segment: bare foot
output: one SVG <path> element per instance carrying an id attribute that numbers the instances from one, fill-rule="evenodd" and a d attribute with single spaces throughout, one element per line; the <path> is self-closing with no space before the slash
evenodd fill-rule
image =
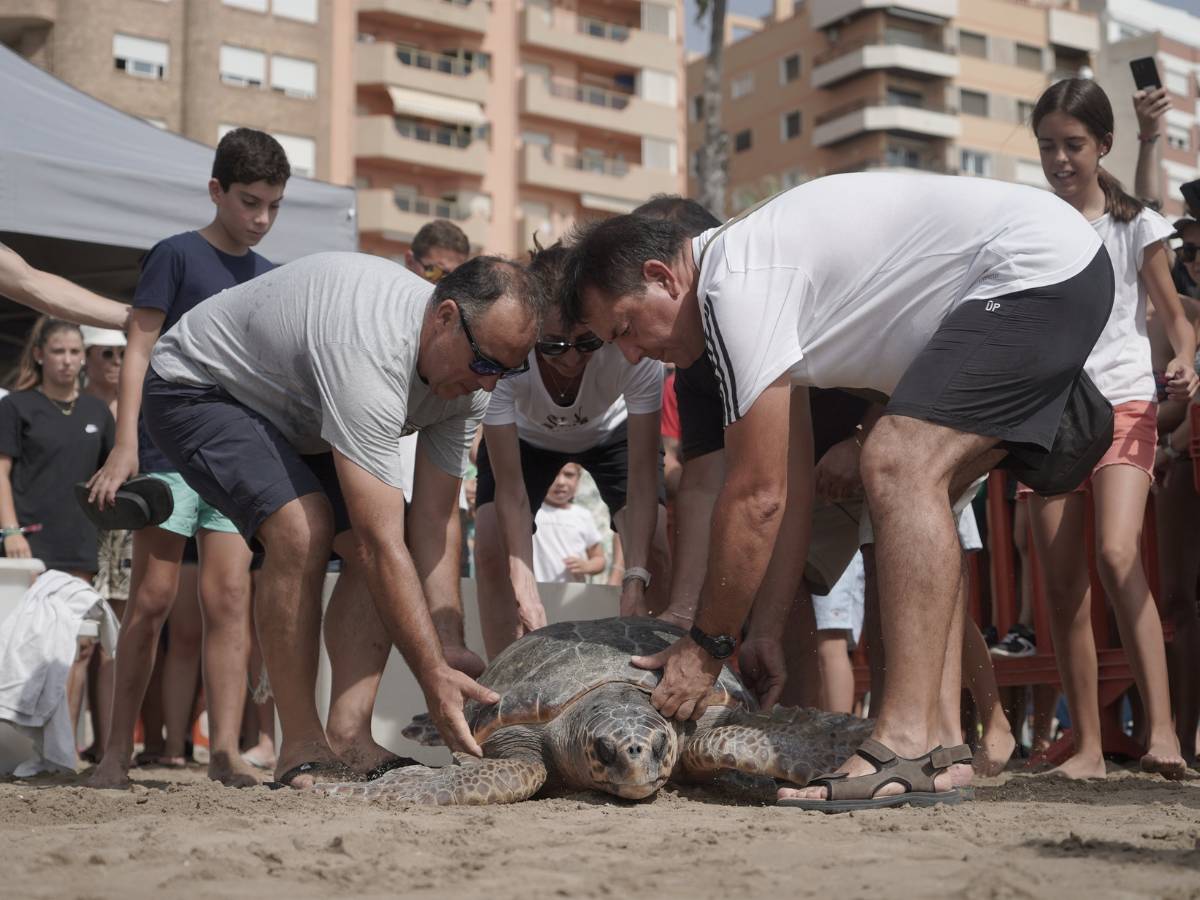
<path id="1" fill-rule="evenodd" d="M 274 778 L 278 781 L 297 768 L 303 766 L 311 771 L 298 772 L 290 780 L 286 786 L 298 790 L 310 790 L 317 782 L 340 781 L 350 780 L 351 773 L 339 759 L 326 741 L 309 741 L 289 743 L 286 739 L 281 746 L 274 772 Z"/>
<path id="2" fill-rule="evenodd" d="M 1074 780 L 1093 779 L 1103 779 L 1107 777 L 1107 771 L 1102 756 L 1085 756 L 1081 754 L 1075 754 L 1059 766 L 1044 773 L 1044 777 L 1058 776 Z"/>
<path id="3" fill-rule="evenodd" d="M 780 788 L 777 792 L 777 799 L 823 800 L 827 799 L 828 791 L 823 785 L 796 789 L 790 788 Z M 869 761 L 856 754 L 850 757 L 836 772 L 844 772 L 851 777 L 872 774 L 877 771 L 875 766 Z M 949 769 L 936 773 L 934 780 L 934 789 L 938 792 L 949 791 L 955 787 Z M 897 795 L 905 792 L 903 785 L 894 782 L 880 787 L 874 793 L 873 797 L 883 797 Z M 969 773 L 971 769 L 968 765 L 957 766 Z M 914 753 L 911 758 L 919 757 L 922 753 Z M 893 748 L 894 752 L 902 752 Z"/>
<path id="4" fill-rule="evenodd" d="M 945 770 L 945 774 L 949 777 L 951 787 L 957 788 L 969 786 L 972 783 L 975 772 L 972 765 L 963 763 L 953 765 Z"/>
<path id="5" fill-rule="evenodd" d="M 1011 731 L 991 729 L 985 731 L 975 753 L 973 761 L 974 772 L 982 777 L 994 777 L 1003 772 L 1016 747 L 1016 741 Z"/>
<path id="6" fill-rule="evenodd" d="M 276 764 L 276 759 L 273 748 L 265 748 L 260 745 L 253 748 L 241 754 L 241 758 L 246 764 L 258 769 L 270 771 L 273 770 Z"/>
<path id="7" fill-rule="evenodd" d="M 108 754 L 96 768 L 84 783 L 87 787 L 97 789 L 128 789 L 131 783 L 126 769 L 113 761 L 115 754 Z"/>
<path id="8" fill-rule="evenodd" d="M 227 787 L 237 788 L 254 787 L 261 783 L 261 779 L 256 771 L 241 759 L 240 755 L 231 759 L 228 753 L 218 752 L 212 754 L 207 769 L 207 774 L 210 779 L 218 782 Z"/>
<path id="9" fill-rule="evenodd" d="M 1180 780 L 1185 777 L 1187 769 L 1186 763 L 1179 751 L 1177 741 L 1168 742 L 1165 741 L 1151 745 L 1148 751 L 1140 760 L 1140 767 L 1143 772 L 1156 773 L 1169 780 Z"/>

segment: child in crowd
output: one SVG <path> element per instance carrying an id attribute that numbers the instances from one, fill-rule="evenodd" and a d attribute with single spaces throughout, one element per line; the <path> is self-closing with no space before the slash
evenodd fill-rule
<path id="1" fill-rule="evenodd" d="M 602 573 L 607 565 L 600 535 L 590 512 L 573 504 L 583 470 L 577 463 L 569 462 L 559 471 L 535 517 L 536 529 L 533 546 L 533 563 L 535 579 L 541 583 L 586 581 L 588 576 Z"/>
<path id="2" fill-rule="evenodd" d="M 1114 607 L 1119 630 L 1147 716 L 1147 751 L 1141 760 L 1141 768 L 1172 778 L 1182 777 L 1186 767 L 1172 723 L 1162 625 L 1144 573 L 1139 547 L 1156 443 L 1156 389 L 1146 328 L 1147 294 L 1163 321 L 1174 355 L 1166 365 L 1163 378 L 1168 396 L 1185 399 L 1196 392 L 1197 378 L 1192 364 L 1197 342 L 1172 284 L 1164 241 L 1173 231 L 1166 221 L 1125 192 L 1100 163 L 1113 143 L 1113 112 L 1106 94 L 1093 80 L 1067 78 L 1051 86 L 1036 103 L 1032 118 L 1044 172 L 1055 193 L 1089 219 L 1103 240 L 1114 267 L 1116 290 L 1112 313 L 1084 370 L 1115 409 L 1114 440 L 1081 492 L 1047 498 L 1029 494 L 1033 538 L 1042 563 L 1055 649 L 1072 720 L 1075 754 L 1055 771 L 1071 778 L 1105 777 L 1099 718 L 1097 656 L 1091 624 L 1085 533 L 1087 493 L 1094 507 L 1096 562 L 1100 579 Z"/>
<path id="3" fill-rule="evenodd" d="M 273 226 L 291 169 L 279 143 L 265 133 L 242 128 L 228 133 L 218 144 L 208 191 L 217 213 L 204 229 L 176 235 L 158 243 L 146 257 L 135 295 L 122 374 L 116 447 L 91 483 L 93 500 L 107 506 L 123 482 L 139 471 L 157 476 L 171 487 L 175 507 L 169 520 L 135 534 L 131 600 L 123 624 L 118 650 L 112 727 L 102 761 L 89 782 L 94 787 L 118 787 L 127 783 L 137 717 L 153 666 L 160 632 L 176 598 L 185 543 L 194 535 L 199 549 L 199 590 L 204 620 L 203 668 L 211 734 L 209 777 L 231 786 L 248 786 L 259 783 L 250 766 L 241 760 L 238 743 L 246 688 L 250 637 L 250 549 L 228 518 L 202 500 L 156 448 L 140 422 L 142 385 L 155 342 L 191 309 L 211 296 L 272 269 L 273 264 L 252 250 Z"/>

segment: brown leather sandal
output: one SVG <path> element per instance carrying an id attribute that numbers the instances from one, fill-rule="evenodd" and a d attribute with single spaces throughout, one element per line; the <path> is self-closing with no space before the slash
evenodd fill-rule
<path id="1" fill-rule="evenodd" d="M 908 805 L 925 807 L 939 804 L 956 805 L 964 799 L 958 789 L 937 792 L 933 783 L 936 776 L 961 760 L 961 752 L 953 753 L 939 746 L 928 753 L 913 759 L 899 757 L 890 748 L 873 739 L 866 739 L 855 753 L 875 766 L 875 773 L 851 777 L 844 773 L 824 774 L 811 779 L 804 787 L 826 787 L 827 799 L 780 799 L 777 805 L 829 813 L 888 808 Z M 904 793 L 879 797 L 874 796 L 881 787 L 894 783 L 900 784 L 906 789 Z"/>

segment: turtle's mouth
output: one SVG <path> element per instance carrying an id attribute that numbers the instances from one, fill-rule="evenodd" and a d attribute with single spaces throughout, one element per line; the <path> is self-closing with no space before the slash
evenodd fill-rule
<path id="1" fill-rule="evenodd" d="M 668 776 L 664 775 L 652 781 L 641 783 L 617 783 L 606 781 L 600 783 L 605 791 L 625 799 L 641 800 L 654 794 L 667 782 Z"/>

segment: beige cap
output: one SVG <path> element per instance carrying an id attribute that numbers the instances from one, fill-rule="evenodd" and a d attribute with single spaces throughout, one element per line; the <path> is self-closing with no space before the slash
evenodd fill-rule
<path id="1" fill-rule="evenodd" d="M 84 325 L 81 330 L 85 347 L 99 346 L 106 347 L 126 347 L 126 336 L 122 331 L 114 329 L 105 329 L 97 327 Z"/>

